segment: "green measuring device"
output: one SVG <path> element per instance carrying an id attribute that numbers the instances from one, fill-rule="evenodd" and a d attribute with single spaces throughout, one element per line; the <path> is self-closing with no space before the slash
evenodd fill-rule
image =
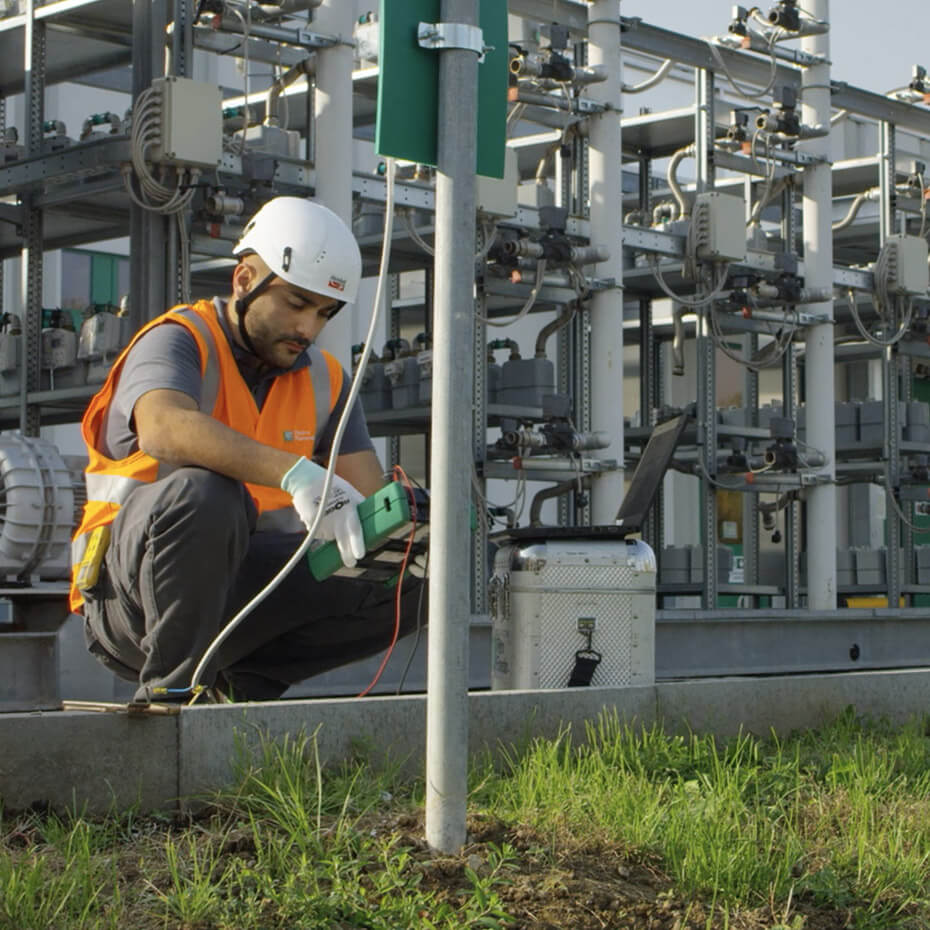
<path id="1" fill-rule="evenodd" d="M 308 561 L 311 573 L 316 580 L 322 581 L 341 569 L 341 574 L 387 581 L 396 576 L 400 569 L 411 528 L 412 519 L 408 492 L 401 483 L 394 481 L 357 505 L 367 551 L 366 556 L 352 569 L 345 569 L 335 540 L 313 545 L 308 554 Z M 425 542 L 429 525 L 418 523 L 415 542 Z M 418 521 L 425 515 L 418 514 Z"/>

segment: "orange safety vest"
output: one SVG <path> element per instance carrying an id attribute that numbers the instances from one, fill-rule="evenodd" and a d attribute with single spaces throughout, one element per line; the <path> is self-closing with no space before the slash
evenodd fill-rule
<path id="1" fill-rule="evenodd" d="M 260 411 L 239 371 L 213 301 L 201 300 L 190 306 L 174 307 L 142 328 L 114 363 L 101 390 L 91 399 L 81 423 L 82 436 L 88 449 L 89 463 L 84 475 L 88 497 L 81 522 L 72 541 L 72 578 L 70 608 L 77 612 L 84 599 L 74 583 L 77 567 L 84 556 L 90 533 L 98 527 L 111 523 L 134 489 L 168 474 L 176 466 L 167 466 L 140 450 L 121 460 L 108 459 L 100 450 L 103 426 L 126 356 L 138 339 L 152 327 L 168 322 L 184 325 L 194 337 L 200 355 L 202 380 L 200 409 L 231 428 L 266 445 L 311 458 L 316 434 L 323 429 L 339 398 L 343 380 L 343 368 L 332 355 L 314 346 L 309 347 L 310 366 L 276 376 Z M 275 512 L 291 506 L 291 496 L 281 489 L 252 484 L 246 485 L 262 518 L 259 526 L 268 527 L 275 525 Z"/>

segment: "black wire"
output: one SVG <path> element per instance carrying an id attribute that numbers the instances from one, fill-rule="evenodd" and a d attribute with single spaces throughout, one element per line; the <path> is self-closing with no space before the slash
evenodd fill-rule
<path id="1" fill-rule="evenodd" d="M 420 641 L 423 627 L 422 618 L 422 611 L 424 600 L 424 595 L 427 585 L 426 572 L 421 580 L 421 586 L 418 598 L 416 616 L 416 629 L 414 641 L 407 659 L 396 690 L 395 694 L 400 695 L 402 691 Z M 426 569 L 428 570 L 428 553 L 427 551 Z"/>

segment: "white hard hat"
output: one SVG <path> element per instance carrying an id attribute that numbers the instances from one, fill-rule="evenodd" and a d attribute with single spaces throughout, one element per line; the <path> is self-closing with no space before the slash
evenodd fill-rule
<path id="1" fill-rule="evenodd" d="M 336 299 L 342 303 L 355 301 L 357 295 L 362 265 L 359 247 L 348 225 L 335 212 L 320 204 L 300 197 L 280 196 L 265 203 L 251 218 L 233 252 L 236 257 L 252 252 L 258 255 L 277 277 L 302 289 Z"/>

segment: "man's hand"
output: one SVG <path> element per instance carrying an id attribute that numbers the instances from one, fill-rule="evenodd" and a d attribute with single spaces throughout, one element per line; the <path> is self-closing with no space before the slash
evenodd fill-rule
<path id="1" fill-rule="evenodd" d="M 336 541 L 343 562 L 346 567 L 352 567 L 365 555 L 366 547 L 356 507 L 364 498 L 353 486 L 337 475 L 333 475 L 330 488 L 316 532 L 316 538 Z M 320 509 L 325 470 L 305 457 L 299 460 L 285 475 L 281 482 L 281 488 L 291 494 L 293 499 L 292 503 L 301 520 L 309 531 Z"/>

